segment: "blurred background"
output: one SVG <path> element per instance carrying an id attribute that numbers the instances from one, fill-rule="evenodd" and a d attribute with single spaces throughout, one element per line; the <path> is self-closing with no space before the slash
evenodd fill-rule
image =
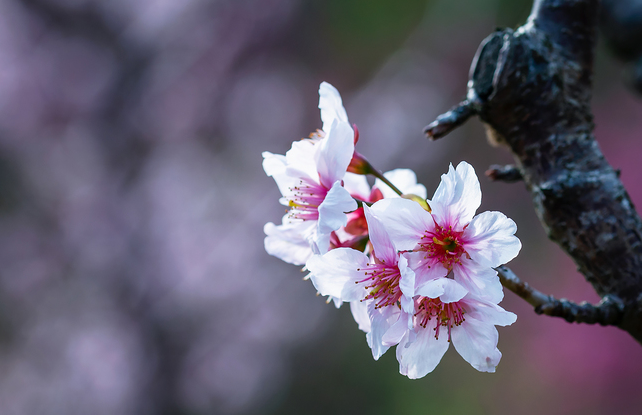
<path id="1" fill-rule="evenodd" d="M 284 215 L 276 185 L 261 169 L 262 150 L 283 154 L 295 140 L 320 127 L 317 89 L 321 80 L 331 82 L 342 92 L 350 120 L 360 128 L 359 150 L 380 169 L 413 168 L 431 195 L 450 162 L 469 161 L 481 176 L 490 164 L 512 162 L 506 150 L 488 146 L 481 124 L 475 119 L 442 141 L 427 142 L 421 128 L 464 97 L 469 65 L 480 42 L 498 26 L 518 27 L 530 12 L 531 0 L 102 0 L 0 0 L 0 413 L 4 415 L 135 414 L 543 414 L 633 414 L 642 406 L 642 347 L 627 334 L 613 327 L 582 326 L 535 314 L 530 306 L 508 291 L 502 305 L 519 316 L 514 326 L 499 329 L 503 359 L 495 374 L 476 373 L 452 348 L 434 372 L 415 382 L 400 375 L 393 350 L 375 362 L 347 307 L 338 310 L 321 299 L 299 269 L 264 253 L 262 225 Z M 559 248 L 546 239 L 523 184 L 491 183 L 482 176 L 483 210 L 501 210 L 517 222 L 523 251 L 510 265 L 520 277 L 542 291 L 577 301 L 599 299 Z M 634 202 L 641 206 L 642 101 L 624 86 L 621 66 L 600 43 L 596 65 L 594 104 L 597 137 L 609 161 L 618 168 Z"/>

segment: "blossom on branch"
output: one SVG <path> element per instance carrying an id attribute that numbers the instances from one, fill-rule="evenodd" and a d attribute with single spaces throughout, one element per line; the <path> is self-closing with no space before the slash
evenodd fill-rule
<path id="1" fill-rule="evenodd" d="M 335 120 L 326 136 L 319 144 L 312 147 L 295 146 L 283 156 L 265 152 L 263 166 L 267 175 L 274 178 L 283 196 L 279 202 L 291 208 L 282 219 L 283 224 L 279 226 L 268 224 L 264 228 L 266 232 L 265 247 L 267 252 L 282 259 L 301 266 L 311 254 L 313 249 L 323 253 L 328 251 L 330 243 L 330 233 L 347 224 L 346 213 L 357 209 L 357 204 L 348 191 L 343 188 L 342 181 L 354 150 L 352 130 L 348 124 Z M 310 244 L 310 252 L 290 258 L 286 241 L 281 238 L 286 230 L 299 236 L 298 241 L 302 238 Z"/>
<path id="2" fill-rule="evenodd" d="M 460 355 L 477 370 L 485 372 L 494 372 L 502 356 L 497 347 L 498 335 L 495 325 L 505 326 L 516 322 L 516 315 L 506 311 L 494 303 L 478 299 L 464 290 L 441 295 L 435 298 L 418 295 L 415 299 L 415 312 L 413 316 L 413 328 L 404 332 L 399 339 L 393 338 L 389 341 L 397 342 L 397 358 L 400 364 L 400 373 L 412 379 L 420 378 L 431 372 L 438 364 L 451 343 Z"/>
<path id="3" fill-rule="evenodd" d="M 497 303 L 503 298 L 503 290 L 496 272 L 493 268 L 508 262 L 516 256 L 522 245 L 515 235 L 516 224 L 500 212 L 486 212 L 473 216 L 481 203 L 481 193 L 479 182 L 472 166 L 462 161 L 455 170 L 451 165 L 447 174 L 442 175 L 442 180 L 429 204 L 431 212 L 427 211 L 415 202 L 404 199 L 385 199 L 373 204 L 373 214 L 381 219 L 398 249 L 406 251 L 409 265 L 417 275 L 417 288 L 431 281 L 452 274 L 455 280 L 476 296 Z"/>
<path id="4" fill-rule="evenodd" d="M 338 91 L 331 85 L 325 82 L 319 88 L 319 105 L 323 127 L 308 138 L 293 142 L 290 150 L 284 155 L 273 154 L 269 152 L 263 152 L 263 167 L 267 175 L 273 177 L 282 195 L 280 202 L 289 207 L 288 213 L 283 217 L 281 226 L 269 222 L 263 227 L 266 237 L 264 243 L 267 252 L 287 262 L 297 265 L 303 265 L 314 252 L 326 253 L 331 248 L 331 240 L 338 238 L 332 233 L 348 223 L 346 213 L 357 209 L 356 202 L 347 190 L 343 188 L 343 180 L 354 154 L 355 133 L 350 125 Z"/>
<path id="5" fill-rule="evenodd" d="M 323 255 L 315 255 L 308 260 L 306 267 L 310 272 L 310 278 L 319 293 L 342 301 L 363 303 L 369 319 L 367 337 L 368 343 L 372 349 L 374 358 L 378 359 L 388 348 L 382 340 L 387 331 L 403 317 L 407 319 L 399 323 L 406 328 L 410 325 L 409 319 L 414 309 L 414 272 L 408 268 L 406 259 L 401 256 L 391 241 L 381 223 L 372 216 L 368 207 L 363 206 L 372 248 L 369 256 L 362 252 L 348 248 L 336 248 Z"/>
<path id="6" fill-rule="evenodd" d="M 415 173 L 404 168 L 382 174 L 355 150 L 359 130 L 350 126 L 339 92 L 327 82 L 319 87 L 319 104 L 323 126 L 307 139 L 296 141 L 285 155 L 263 152 L 263 166 L 267 175 L 273 177 L 282 195 L 280 202 L 289 208 L 280 225 L 265 224 L 265 250 L 287 262 L 304 266 L 316 290 L 338 307 L 347 302 L 376 360 L 395 344 L 401 373 L 413 379 L 422 377 L 434 370 L 451 343 L 463 358 L 479 371 L 494 372 L 501 357 L 496 326 L 513 324 L 517 316 L 497 306 L 503 297 L 502 285 L 494 268 L 513 259 L 521 248 L 514 222 L 500 212 L 485 212 L 474 216 L 481 203 L 480 184 L 472 167 L 464 161 L 444 175 L 431 200 L 426 200 L 426 188 L 417 182 Z M 377 180 L 371 188 L 365 175 L 373 175 Z"/>

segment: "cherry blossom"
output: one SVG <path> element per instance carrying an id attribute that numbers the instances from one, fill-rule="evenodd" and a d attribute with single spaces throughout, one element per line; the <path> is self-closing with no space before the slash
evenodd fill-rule
<path id="1" fill-rule="evenodd" d="M 285 156 L 264 152 L 263 166 L 267 175 L 273 177 L 283 196 L 280 202 L 290 208 L 279 226 L 269 223 L 264 228 L 266 233 L 265 246 L 267 252 L 293 264 L 303 265 L 315 249 L 321 253 L 328 252 L 330 241 L 330 233 L 347 224 L 346 212 L 354 211 L 358 206 L 347 190 L 343 189 L 342 182 L 354 150 L 353 131 L 349 125 L 335 119 L 325 138 L 318 144 L 313 146 L 300 142 L 295 142 Z M 300 249 L 304 246 L 303 239 L 309 244 L 310 250 Z M 298 248 L 296 253 L 291 252 L 290 248 Z"/>
<path id="2" fill-rule="evenodd" d="M 384 345 L 397 344 L 396 354 L 400 365 L 400 373 L 412 379 L 420 378 L 433 371 L 447 350 L 451 342 L 462 357 L 478 371 L 494 373 L 502 355 L 497 347 L 498 335 L 495 325 L 506 326 L 516 322 L 516 315 L 503 309 L 494 303 L 476 298 L 465 290 L 451 287 L 449 291 L 436 298 L 421 295 L 423 290 L 419 290 L 420 295 L 415 298 L 415 311 L 412 317 L 412 329 L 405 329 L 399 325 L 388 331 L 383 339 Z"/>
<path id="3" fill-rule="evenodd" d="M 481 194 L 479 182 L 472 166 L 462 161 L 455 170 L 451 164 L 447 174 L 442 175 L 442 180 L 429 204 L 432 212 L 427 211 L 414 201 L 403 199 L 384 199 L 372 205 L 373 213 L 382 221 L 398 249 L 405 251 L 411 268 L 416 272 L 417 289 L 435 279 L 451 275 L 475 296 L 497 303 L 503 298 L 503 291 L 496 272 L 493 268 L 508 262 L 516 256 L 522 245 L 515 235 L 516 224 L 500 212 L 486 212 L 473 216 L 481 203 Z"/>
<path id="4" fill-rule="evenodd" d="M 369 257 L 362 252 L 348 248 L 336 248 L 323 255 L 315 255 L 308 260 L 306 267 L 310 272 L 310 278 L 320 294 L 343 301 L 363 304 L 350 307 L 361 328 L 367 329 L 367 339 L 376 360 L 389 348 L 383 344 L 382 338 L 391 327 L 398 322 L 401 317 L 406 317 L 400 324 L 407 328 L 410 324 L 410 317 L 414 309 L 414 273 L 408 268 L 406 259 L 400 255 L 390 240 L 381 223 L 372 216 L 368 207 L 364 206 L 372 250 Z M 367 313 L 369 322 L 364 322 L 363 317 Z"/>

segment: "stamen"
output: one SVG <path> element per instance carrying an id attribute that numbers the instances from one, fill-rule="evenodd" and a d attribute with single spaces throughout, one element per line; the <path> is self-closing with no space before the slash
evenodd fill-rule
<path id="1" fill-rule="evenodd" d="M 460 326 L 465 320 L 465 316 L 466 310 L 460 302 L 448 303 L 441 302 L 441 300 L 423 297 L 416 300 L 416 307 L 417 311 L 414 316 L 416 324 L 426 329 L 428 322 L 435 318 L 437 320 L 436 325 L 433 330 L 435 331 L 435 339 L 439 338 L 441 327 L 445 327 L 448 335 L 448 341 L 451 342 L 451 331 L 453 326 Z"/>
<path id="2" fill-rule="evenodd" d="M 287 196 L 290 209 L 288 217 L 293 219 L 308 220 L 318 220 L 318 208 L 327 195 L 328 189 L 308 178 L 302 178 L 298 185 L 290 188 L 291 194 Z"/>
<path id="3" fill-rule="evenodd" d="M 455 263 L 461 263 L 461 257 L 463 254 L 468 255 L 464 249 L 460 240 L 462 232 L 453 231 L 450 225 L 447 230 L 436 224 L 435 231 L 427 231 L 422 236 L 419 243 L 420 249 L 426 252 L 424 259 L 435 258 L 444 265 L 444 267 L 450 271 Z"/>
<path id="4" fill-rule="evenodd" d="M 374 299 L 376 300 L 375 308 L 381 308 L 392 305 L 397 304 L 402 295 L 399 285 L 399 281 L 401 277 L 397 265 L 387 265 L 382 262 L 376 262 L 368 265 L 364 268 L 358 269 L 358 271 L 363 271 L 366 277 L 356 282 L 359 283 L 365 283 L 364 288 L 369 291 L 363 300 Z"/>

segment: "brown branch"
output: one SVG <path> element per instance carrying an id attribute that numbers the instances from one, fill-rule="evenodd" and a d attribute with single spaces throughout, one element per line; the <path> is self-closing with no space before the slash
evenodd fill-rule
<path id="1" fill-rule="evenodd" d="M 500 280 L 503 286 L 516 294 L 534 307 L 535 313 L 556 317 L 560 317 L 570 323 L 575 323 L 598 324 L 605 326 L 610 325 L 619 325 L 624 315 L 624 304 L 618 297 L 607 295 L 599 303 L 595 305 L 585 302 L 578 304 L 563 298 L 557 299 L 551 295 L 547 295 L 533 288 L 527 283 L 522 281 L 516 276 L 512 270 L 504 266 L 497 267 L 497 269 Z"/>

